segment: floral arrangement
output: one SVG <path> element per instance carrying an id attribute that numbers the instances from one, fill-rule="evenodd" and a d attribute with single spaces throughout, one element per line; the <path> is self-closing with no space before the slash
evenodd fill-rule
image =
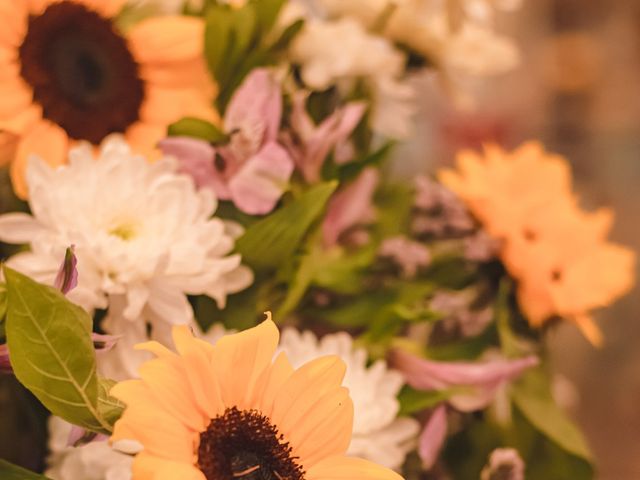
<path id="1" fill-rule="evenodd" d="M 592 458 L 582 434 L 566 415 L 549 366 L 545 337 L 561 320 L 573 323 L 595 347 L 604 341 L 591 313 L 623 296 L 634 284 L 635 253 L 607 240 L 614 216 L 610 210 L 585 211 L 573 189 L 568 162 L 532 141 L 512 151 L 490 144 L 482 152 L 460 151 L 455 166 L 402 182 L 387 174 L 395 144 L 411 136 L 418 90 L 411 79 L 425 73 L 436 76 L 447 92 L 466 102 L 464 79 L 509 71 L 519 60 L 516 45 L 496 30 L 495 15 L 518 8 L 518 0 L 238 0 L 234 1 L 16 0 L 0 4 L 6 27 L 0 35 L 0 150 L 18 200 L 0 219 L 4 262 L 0 290 L 0 371 L 30 391 L 20 411 L 49 412 L 44 475 L 0 460 L 0 478 L 67 480 L 328 480 L 593 478 Z M 40 468 L 35 446 L 23 464 Z"/>

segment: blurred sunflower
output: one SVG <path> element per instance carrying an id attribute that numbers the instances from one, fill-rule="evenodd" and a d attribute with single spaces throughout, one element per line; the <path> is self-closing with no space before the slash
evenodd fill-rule
<path id="1" fill-rule="evenodd" d="M 212 120 L 216 115 L 210 103 L 216 88 L 208 77 L 202 53 L 204 24 L 201 19 L 177 16 L 165 16 L 146 19 L 134 25 L 126 34 L 119 30 L 115 20 L 126 0 L 15 0 L 0 2 L 0 15 L 5 20 L 0 37 L 0 157 L 1 162 L 12 161 L 11 176 L 16 193 L 23 198 L 27 195 L 24 173 L 28 155 L 37 154 L 52 165 L 64 164 L 70 145 L 85 140 L 97 146 L 109 133 L 124 133 L 135 151 L 149 155 L 166 132 L 166 126 L 185 116 L 195 116 Z"/>
<path id="2" fill-rule="evenodd" d="M 613 214 L 607 208 L 588 213 L 580 208 L 578 199 L 572 191 L 570 169 L 567 161 L 559 156 L 546 153 L 541 145 L 531 141 L 510 153 L 495 146 L 487 147 L 484 155 L 463 151 L 458 157 L 457 170 L 440 171 L 440 180 L 459 195 L 490 234 L 501 241 L 501 258 L 510 274 L 518 281 L 518 300 L 531 325 L 537 328 L 553 318 L 561 317 L 573 321 L 593 344 L 602 342 L 601 334 L 590 315 L 591 310 L 606 306 L 630 290 L 634 283 L 635 254 L 629 249 L 606 241 L 613 222 Z"/>
<path id="3" fill-rule="evenodd" d="M 347 389 L 341 385 L 345 372 L 345 364 L 336 356 L 321 357 L 294 370 L 283 352 L 273 360 L 279 337 L 278 329 L 270 319 L 253 329 L 224 337 L 213 346 L 204 341 L 194 338 L 187 327 L 175 327 L 173 333 L 177 354 L 153 341 L 139 346 L 159 357 L 142 365 L 139 371 L 141 379 L 122 382 L 110 391 L 128 406 L 115 426 L 111 441 L 134 440 L 143 445 L 143 451 L 136 456 L 133 466 L 133 480 L 251 480 L 323 480 L 330 479 L 401 480 L 400 475 L 365 460 L 344 456 L 351 439 L 353 423 L 353 406 Z"/>

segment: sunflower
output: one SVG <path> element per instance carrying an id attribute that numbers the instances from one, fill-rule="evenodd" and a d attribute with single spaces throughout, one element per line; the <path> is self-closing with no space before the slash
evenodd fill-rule
<path id="1" fill-rule="evenodd" d="M 340 386 L 345 372 L 345 364 L 336 356 L 321 357 L 294 370 L 283 352 L 274 359 L 279 337 L 278 327 L 269 319 L 258 326 L 244 332 L 224 337 L 213 346 L 195 338 L 186 326 L 174 327 L 173 334 L 177 354 L 155 342 L 142 343 L 139 348 L 152 352 L 157 358 L 142 365 L 139 371 L 141 379 L 118 383 L 110 392 L 126 404 L 126 409 L 115 425 L 111 441 L 132 440 L 142 443 L 143 449 L 134 459 L 133 480 L 334 480 L 346 479 L 373 480 L 401 480 L 400 476 L 392 471 L 364 460 L 345 456 L 352 435 L 353 407 L 347 388 Z"/>
<path id="2" fill-rule="evenodd" d="M 547 153 L 539 143 L 529 142 L 512 152 L 507 152 L 495 146 L 487 147 L 484 155 L 466 151 L 459 154 L 457 169 L 440 171 L 440 180 L 462 198 L 469 209 L 491 235 L 501 241 L 501 258 L 510 274 L 518 281 L 518 300 L 531 325 L 538 327 L 557 317 L 573 320 L 592 343 L 599 344 L 602 340 L 600 332 L 590 316 L 590 310 L 606 306 L 631 289 L 634 283 L 635 254 L 629 249 L 612 243 L 607 240 L 613 221 L 613 213 L 606 208 L 591 212 L 582 210 L 571 186 L 571 174 L 568 162 L 560 156 Z"/>
<path id="3" fill-rule="evenodd" d="M 24 176 L 28 155 L 37 154 L 53 166 L 65 162 L 68 149 L 80 140 L 97 145 L 110 133 L 124 133 L 134 150 L 148 155 L 154 151 L 156 143 L 165 135 L 167 126 L 184 116 L 196 116 L 211 120 L 215 119 L 215 113 L 210 105 L 215 88 L 207 74 L 203 57 L 203 20 L 194 17 L 166 16 L 146 19 L 133 26 L 125 35 L 114 21 L 127 0 L 13 0 L 0 2 L 0 17 L 5 20 L 0 36 L 0 162 L 11 160 L 11 176 L 16 193 L 24 198 L 27 193 Z"/>

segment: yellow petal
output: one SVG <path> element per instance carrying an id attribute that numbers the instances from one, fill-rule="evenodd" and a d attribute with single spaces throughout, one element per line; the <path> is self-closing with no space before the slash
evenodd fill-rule
<path id="1" fill-rule="evenodd" d="M 212 363 L 218 377 L 223 400 L 226 407 L 237 406 L 244 409 L 256 383 L 262 374 L 271 364 L 279 339 L 279 333 L 277 328 L 271 320 L 266 320 L 256 327 L 236 334 L 226 336 L 219 340 L 213 348 Z"/>
<path id="2" fill-rule="evenodd" d="M 158 148 L 158 144 L 160 140 L 166 137 L 167 133 L 167 125 L 155 125 L 143 122 L 136 122 L 128 128 L 125 133 L 125 137 L 131 148 L 134 153 L 142 155 L 149 161 L 154 161 L 161 157 L 161 153 Z"/>
<path id="3" fill-rule="evenodd" d="M 0 2 L 0 16 L 3 20 L 2 28 L 0 28 L 0 44 L 4 46 L 13 47 L 18 47 L 22 42 L 26 34 L 28 17 L 28 13 L 25 2 L 18 0 Z"/>
<path id="4" fill-rule="evenodd" d="M 179 88 L 195 88 L 208 98 L 213 98 L 217 90 L 209 73 L 205 62 L 203 58 L 198 58 L 177 62 L 146 64 L 139 66 L 139 76 L 148 84 L 162 87 Z"/>
<path id="5" fill-rule="evenodd" d="M 193 465 L 185 462 L 176 462 L 153 456 L 144 452 L 137 455 L 133 463 L 132 471 L 134 480 L 206 480 L 204 474 L 197 468 Z"/>
<path id="6" fill-rule="evenodd" d="M 341 387 L 319 398 L 317 402 L 307 410 L 292 410 L 292 415 L 287 417 L 279 428 L 292 447 L 295 455 L 299 457 L 305 467 L 311 466 L 324 458 L 337 455 L 344 455 L 351 441 L 353 426 L 353 403 L 346 388 Z"/>
<path id="7" fill-rule="evenodd" d="M 116 16 L 122 9 L 127 1 L 128 0 L 74 0 L 78 3 L 83 3 L 88 9 L 92 10 L 98 13 L 102 16 L 106 18 L 112 18 Z"/>
<path id="8" fill-rule="evenodd" d="M 167 414 L 161 409 L 157 408 L 152 404 L 128 406 L 121 417 L 116 423 L 110 441 L 115 442 L 121 440 L 136 440 L 142 444 L 146 453 L 170 460 L 190 462 L 193 460 L 195 444 L 198 437 L 175 418 Z"/>
<path id="9" fill-rule="evenodd" d="M 306 471 L 305 480 L 403 480 L 401 476 L 389 469 L 382 467 L 371 462 L 356 458 L 336 456 L 326 459 L 310 468 Z"/>
<path id="10" fill-rule="evenodd" d="M 272 366 L 264 371 L 252 392 L 248 397 L 248 404 L 254 406 L 264 414 L 269 417 L 271 416 L 276 395 L 287 380 L 293 374 L 294 369 L 288 360 L 285 353 L 281 352 L 275 360 Z"/>
<path id="11" fill-rule="evenodd" d="M 291 411 L 303 411 L 310 408 L 320 397 L 340 387 L 346 370 L 344 362 L 338 356 L 325 356 L 309 362 L 298 369 L 289 377 L 276 396 L 271 419 L 278 426 L 286 424 L 286 419 Z"/>
<path id="12" fill-rule="evenodd" d="M 33 100 L 33 92 L 23 79 L 16 76 L 3 79 L 0 82 L 0 121 L 16 117 L 31 105 Z"/>
<path id="13" fill-rule="evenodd" d="M 142 121 L 153 124 L 166 126 L 177 121 L 182 118 L 188 116 L 194 117 L 213 122 L 218 118 L 213 108 L 209 105 L 210 99 L 194 88 L 176 88 L 147 85 L 144 101 L 140 110 L 140 117 Z"/>
<path id="14" fill-rule="evenodd" d="M 210 360 L 213 348 L 210 344 L 194 337 L 188 326 L 179 326 L 173 328 L 173 338 L 177 349 L 184 360 L 186 377 L 195 401 L 199 409 L 208 420 L 224 413 L 224 405 L 216 376 Z"/>
<path id="15" fill-rule="evenodd" d="M 147 19 L 140 22 L 133 27 L 129 33 L 128 37 L 134 57 L 138 63 L 143 65 L 149 63 L 163 63 L 179 61 L 200 57 L 203 53 L 204 35 L 204 22 L 201 18 L 181 16 L 161 16 Z"/>
<path id="16" fill-rule="evenodd" d="M 140 366 L 139 371 L 140 376 L 155 398 L 155 403 L 172 415 L 193 431 L 200 432 L 206 429 L 210 419 L 204 412 L 200 411 L 186 376 L 186 370 L 191 365 L 186 365 L 183 358 L 177 356 L 173 359 L 167 358 L 151 360 Z"/>
<path id="17" fill-rule="evenodd" d="M 602 347 L 604 342 L 603 334 L 600 329 L 591 316 L 584 314 L 583 315 L 579 315 L 573 318 L 576 324 L 582 333 L 589 341 L 593 346 L 598 347 Z"/>
<path id="18" fill-rule="evenodd" d="M 60 165 L 66 162 L 68 144 L 69 140 L 64 130 L 58 126 L 46 120 L 42 120 L 31 129 L 21 140 L 17 148 L 16 157 L 11 165 L 11 177 L 14 189 L 17 195 L 22 198 L 26 198 L 28 194 L 28 188 L 26 182 L 25 176 L 28 160 L 31 155 L 36 155 L 43 159 L 50 165 L 55 166 Z"/>

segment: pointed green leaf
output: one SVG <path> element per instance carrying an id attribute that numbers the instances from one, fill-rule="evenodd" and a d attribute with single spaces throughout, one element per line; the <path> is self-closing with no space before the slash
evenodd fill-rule
<path id="1" fill-rule="evenodd" d="M 70 302 L 55 288 L 43 285 L 5 266 L 4 271 L 8 293 L 8 303 L 6 325 L 7 342 L 11 355 L 11 362 L 16 378 L 28 389 L 53 413 L 72 423 L 96 432 L 109 433 L 112 427 L 103 417 L 99 409 L 99 386 L 94 348 L 91 336 L 92 320 L 87 312 Z"/>
<path id="2" fill-rule="evenodd" d="M 10 463 L 4 460 L 0 459 L 0 479 L 5 480 L 49 480 L 49 478 L 44 476 L 17 466 Z"/>
<path id="3" fill-rule="evenodd" d="M 184 136 L 196 138 L 210 142 L 215 144 L 228 142 L 229 136 L 222 131 L 216 126 L 207 121 L 192 117 L 186 117 L 170 125 L 168 129 L 168 134 L 171 136 Z"/>
<path id="4" fill-rule="evenodd" d="M 284 5 L 286 0 L 253 0 L 249 3 L 255 10 L 260 27 L 261 32 L 263 35 L 269 32 L 275 24 L 281 10 Z"/>
<path id="5" fill-rule="evenodd" d="M 512 393 L 515 404 L 531 424 L 559 446 L 568 452 L 586 460 L 591 460 L 590 450 L 582 433 L 555 402 L 550 391 L 550 380 L 543 367 L 529 370 L 512 388 Z"/>
<path id="6" fill-rule="evenodd" d="M 99 377 L 99 385 L 98 408 L 101 416 L 111 425 L 112 425 L 119 419 L 123 412 L 125 405 L 117 399 L 109 395 L 109 391 L 117 382 L 113 380 L 101 377 Z"/>
<path id="7" fill-rule="evenodd" d="M 258 271 L 264 271 L 275 270 L 297 250 L 301 242 L 311 226 L 321 216 L 327 202 L 337 186 L 337 182 L 327 182 L 316 186 L 303 194 L 296 200 L 256 223 L 247 229 L 243 236 L 237 241 L 236 246 L 237 251 L 242 254 L 243 262 Z"/>

